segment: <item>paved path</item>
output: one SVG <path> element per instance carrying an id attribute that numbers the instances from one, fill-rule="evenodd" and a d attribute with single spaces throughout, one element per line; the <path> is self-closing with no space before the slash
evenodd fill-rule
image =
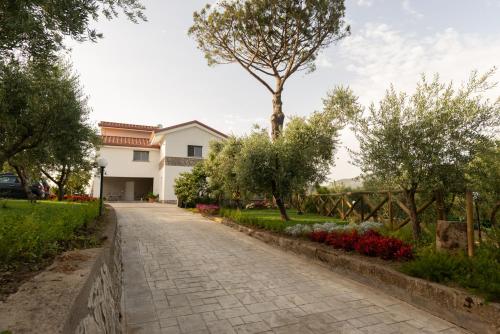
<path id="1" fill-rule="evenodd" d="M 285 334 L 338 333 L 467 333 L 452 324 L 361 284 L 354 282 L 296 255 L 281 251 L 234 230 L 173 206 L 157 204 L 114 203 L 123 239 L 124 285 L 125 319 L 128 333 L 281 333 Z"/>

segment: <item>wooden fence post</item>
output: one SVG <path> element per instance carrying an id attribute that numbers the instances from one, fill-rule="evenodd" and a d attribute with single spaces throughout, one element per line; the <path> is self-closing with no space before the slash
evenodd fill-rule
<path id="1" fill-rule="evenodd" d="M 364 220 L 364 199 L 363 194 L 360 199 L 361 213 L 360 212 L 361 224 Z"/>
<path id="2" fill-rule="evenodd" d="M 466 206 L 467 228 L 467 245 L 468 257 L 472 257 L 474 253 L 474 228 L 473 205 L 473 196 L 471 191 L 467 189 L 466 194 Z"/>
<path id="3" fill-rule="evenodd" d="M 390 226 L 390 228 L 393 232 L 394 228 L 394 221 L 393 212 L 392 197 L 392 193 L 390 192 L 387 193 L 388 199 L 388 211 Z"/>

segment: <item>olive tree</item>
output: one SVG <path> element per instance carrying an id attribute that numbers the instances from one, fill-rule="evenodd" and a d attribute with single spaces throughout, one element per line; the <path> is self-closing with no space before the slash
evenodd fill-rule
<path id="1" fill-rule="evenodd" d="M 283 220 L 289 220 L 283 201 L 288 198 L 295 192 L 301 192 L 306 188 L 323 181 L 333 165 L 334 155 L 337 144 L 339 131 L 343 126 L 350 109 L 355 101 L 350 91 L 340 88 L 331 93 L 331 99 L 326 103 L 323 111 L 314 113 L 309 117 L 293 117 L 280 136 L 272 141 L 264 130 L 255 131 L 250 135 L 242 139 L 241 152 L 235 162 L 235 168 L 237 177 L 246 190 L 256 193 L 265 193 L 272 194 L 280 211 Z"/>
<path id="2" fill-rule="evenodd" d="M 481 93 L 493 87 L 488 80 L 493 72 L 482 75 L 473 72 L 468 82 L 457 88 L 450 84 L 442 84 L 437 75 L 430 82 L 423 75 L 413 95 L 397 93 L 392 86 L 377 106 L 371 105 L 367 114 L 357 118 L 355 132 L 360 145 L 359 151 L 354 153 L 354 161 L 368 177 L 374 177 L 385 184 L 398 186 L 405 194 L 407 209 L 412 225 L 414 238 L 419 239 L 421 232 L 415 198 L 416 192 L 420 190 L 432 191 L 441 186 L 445 190 L 459 186 L 466 187 L 465 174 L 468 166 L 482 148 L 498 130 L 500 111 L 500 99 L 493 102 L 483 98 Z"/>
<path id="3" fill-rule="evenodd" d="M 197 42 L 198 46 L 204 53 L 209 65 L 235 63 L 241 65 L 247 72 L 261 83 L 272 95 L 273 112 L 271 118 L 271 131 L 273 139 L 278 138 L 282 130 L 285 117 L 282 108 L 282 94 L 285 82 L 296 72 L 302 70 L 314 71 L 314 60 L 321 50 L 349 34 L 349 27 L 344 20 L 345 11 L 344 0 L 223 0 L 214 5 L 206 5 L 202 10 L 194 13 L 194 23 L 188 32 Z"/>
<path id="4" fill-rule="evenodd" d="M 204 167 L 208 176 L 208 185 L 213 196 L 219 199 L 224 198 L 234 200 L 239 208 L 243 190 L 243 186 L 237 176 L 235 166 L 235 162 L 238 158 L 241 150 L 242 142 L 241 138 L 231 136 L 223 141 L 212 141 L 210 144 L 210 152 L 204 163 Z"/>
<path id="5" fill-rule="evenodd" d="M 95 41 L 103 35 L 91 27 L 91 21 L 98 19 L 101 14 L 108 19 L 118 16 L 121 11 L 132 21 L 145 20 L 144 8 L 139 0 L 26 0 L 20 1 L 6 0 L 0 2 L 0 58 L 7 55 L 20 54 L 38 57 L 44 57 L 63 47 L 64 37 L 70 37 L 79 41 L 88 40 Z"/>
<path id="6" fill-rule="evenodd" d="M 174 188 L 174 192 L 178 199 L 180 207 L 193 207 L 198 201 L 206 199 L 209 195 L 207 179 L 207 175 L 202 162 L 200 162 L 193 167 L 191 171 L 180 173 L 178 177 L 175 179 Z"/>
<path id="7" fill-rule="evenodd" d="M 0 157 L 6 160 L 17 172 L 28 194 L 31 176 L 42 173 L 59 187 L 59 199 L 62 199 L 65 185 L 73 173 L 92 170 L 93 155 L 98 139 L 96 131 L 88 122 L 89 106 L 79 84 L 78 77 L 72 73 L 70 66 L 60 63 L 53 63 L 41 65 L 28 63 L 27 65 L 12 62 L 2 69 L 3 78 L 0 82 L 0 116 L 2 133 L 0 137 Z"/>

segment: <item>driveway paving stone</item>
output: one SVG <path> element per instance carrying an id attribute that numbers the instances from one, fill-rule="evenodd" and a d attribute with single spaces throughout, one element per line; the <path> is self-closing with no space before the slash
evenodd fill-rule
<path id="1" fill-rule="evenodd" d="M 389 296 L 376 289 L 353 281 L 296 255 L 277 249 L 232 229 L 171 205 L 143 203 L 114 203 L 122 236 L 124 299 L 124 315 L 127 333 L 208 333 L 212 334 L 237 333 L 311 334 L 416 333 L 469 333 L 455 325 Z"/>

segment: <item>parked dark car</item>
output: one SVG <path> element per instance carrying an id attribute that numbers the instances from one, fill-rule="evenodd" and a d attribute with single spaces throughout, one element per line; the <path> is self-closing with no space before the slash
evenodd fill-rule
<path id="1" fill-rule="evenodd" d="M 18 176 L 12 173 L 2 173 L 0 176 L 0 197 L 15 198 L 25 198 L 27 197 L 24 189 Z M 41 181 L 35 181 L 31 186 L 31 192 L 37 197 L 41 199 L 46 197 L 44 186 Z"/>

